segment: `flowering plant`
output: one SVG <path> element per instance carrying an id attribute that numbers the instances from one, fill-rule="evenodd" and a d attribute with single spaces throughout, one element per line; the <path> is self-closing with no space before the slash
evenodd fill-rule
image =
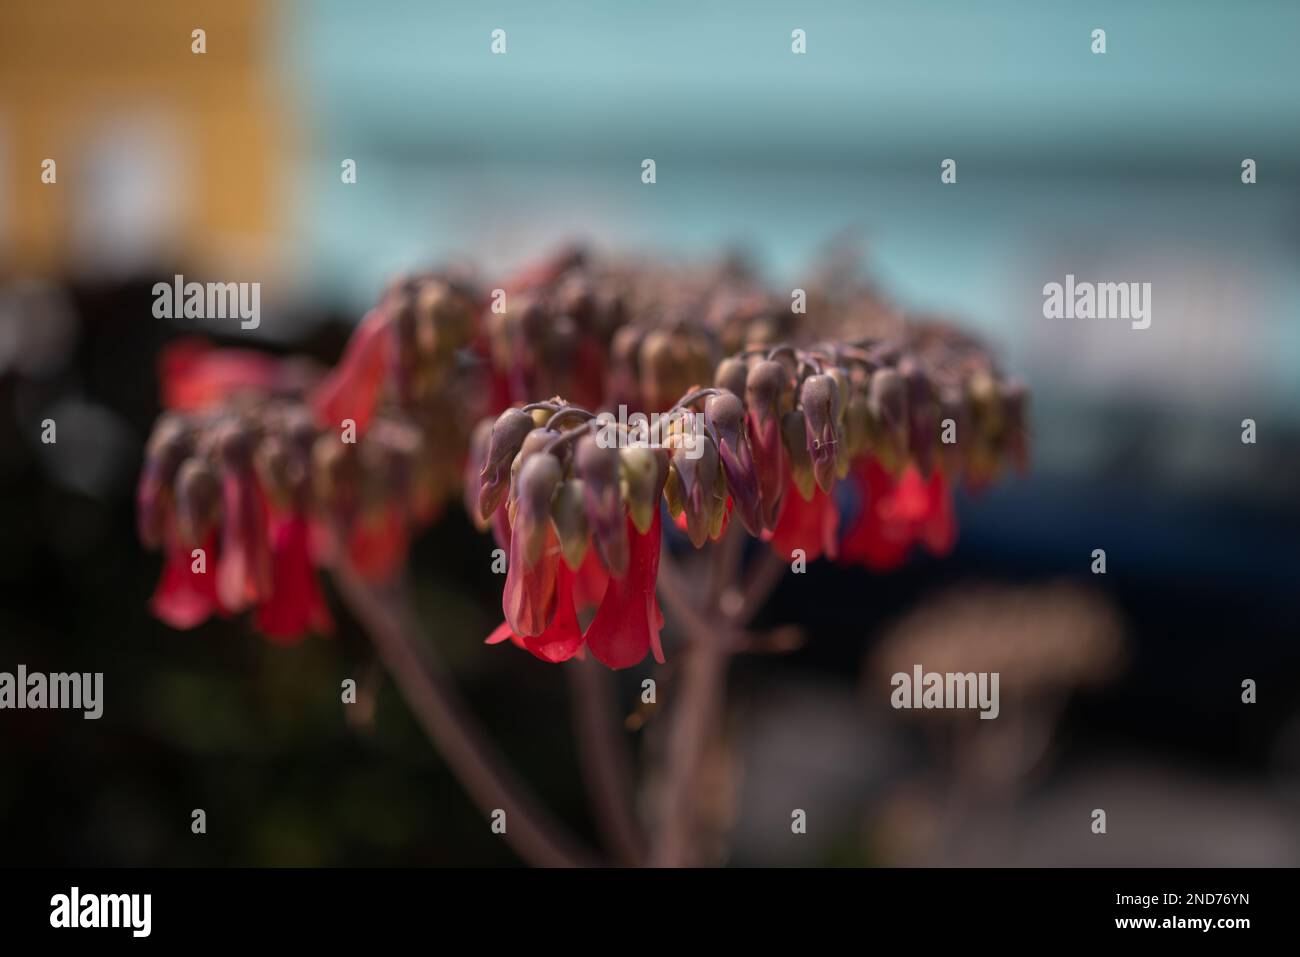
<path id="1" fill-rule="evenodd" d="M 663 770 L 657 774 L 653 841 L 633 814 L 615 734 L 582 727 L 602 827 L 615 860 L 694 864 L 708 859 L 697 784 L 706 748 L 721 712 L 726 658 L 737 651 L 781 647 L 791 636 L 753 634 L 749 622 L 783 571 L 820 558 L 882 570 L 902 565 L 915 545 L 945 555 L 956 541 L 953 486 L 985 487 L 1006 464 L 1026 464 L 1025 389 L 1004 377 L 981 345 L 944 323 L 908 321 L 852 276 L 832 270 L 787 303 L 734 263 L 705 270 L 606 262 L 567 249 L 494 289 L 460 273 L 430 272 L 395 282 L 360 324 L 334 369 L 183 342 L 165 353 L 162 372 L 166 413 L 154 429 L 139 486 L 140 537 L 166 556 L 152 608 L 177 629 L 247 611 L 267 638 L 288 642 L 333 626 L 316 572 L 327 567 L 423 723 L 484 809 L 513 809 L 508 834 L 527 860 L 567 864 L 589 859 L 532 800 L 457 704 L 426 643 L 413 636 L 400 592 L 409 538 L 460 493 L 472 518 L 508 555 L 500 624 L 486 643 L 510 643 L 549 663 L 591 659 L 613 670 L 666 660 L 664 630 L 680 639 L 684 661 L 672 673 L 674 703 Z M 594 708 L 605 691 L 591 665 L 575 662 L 575 691 Z M 692 549 L 712 552 L 705 575 L 684 573 Z M 746 555 L 745 537 L 764 543 L 762 556 Z M 647 428 L 663 412 L 666 429 Z"/>

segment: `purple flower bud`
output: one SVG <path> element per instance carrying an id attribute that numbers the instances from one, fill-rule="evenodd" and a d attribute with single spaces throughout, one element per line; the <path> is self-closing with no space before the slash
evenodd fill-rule
<path id="1" fill-rule="evenodd" d="M 518 506 L 513 527 L 512 536 L 521 538 L 525 568 L 532 568 L 541 559 L 546 543 L 551 520 L 551 502 L 562 476 L 562 468 L 558 459 L 550 454 L 540 453 L 530 457 L 521 468 L 518 477 Z"/>
<path id="2" fill-rule="evenodd" d="M 559 538 L 562 557 L 571 570 L 577 571 L 583 563 L 590 541 L 590 528 L 586 515 L 582 480 L 573 479 L 559 483 L 551 503 L 551 516 Z"/>
<path id="3" fill-rule="evenodd" d="M 488 520 L 504 500 L 509 490 L 512 464 L 526 437 L 534 428 L 535 423 L 528 413 L 513 408 L 503 411 L 493 426 L 487 452 L 480 476 L 480 488 L 478 502 L 479 514 L 484 521 Z"/>
<path id="4" fill-rule="evenodd" d="M 813 461 L 808 446 L 808 424 L 805 414 L 799 410 L 793 410 L 784 414 L 781 421 L 781 435 L 786 453 L 789 457 L 789 469 L 793 483 L 804 501 L 811 501 L 816 483 Z"/>
<path id="5" fill-rule="evenodd" d="M 801 404 L 806 422 L 806 446 L 811 460 L 816 483 L 825 492 L 830 492 L 836 478 L 836 453 L 838 442 L 836 425 L 839 413 L 839 390 L 834 379 L 828 375 L 819 374 L 810 376 L 804 381 L 800 394 Z"/>
<path id="6" fill-rule="evenodd" d="M 193 450 L 193 441 L 185 422 L 179 416 L 167 415 L 158 420 L 147 446 L 145 461 L 137 489 L 137 522 L 140 539 L 147 548 L 157 548 L 163 543 L 168 505 L 170 501 L 171 486 L 182 461 Z"/>
<path id="7" fill-rule="evenodd" d="M 678 500 L 685 514 L 688 536 L 695 547 L 702 547 L 714 530 L 716 511 L 720 504 L 725 509 L 725 493 L 720 483 L 721 474 L 717 449 L 712 440 L 706 436 L 695 440 L 698 444 L 689 449 L 685 443 L 675 443 L 672 459 L 672 468 L 676 475 Z"/>
<path id="8" fill-rule="evenodd" d="M 785 463 L 781 431 L 782 406 L 789 387 L 789 373 L 782 363 L 772 360 L 763 360 L 753 365 L 749 370 L 746 383 L 746 400 L 749 436 L 759 491 L 763 524 L 770 529 L 775 525 L 785 484 Z"/>
<path id="9" fill-rule="evenodd" d="M 175 486 L 177 529 L 181 544 L 187 549 L 204 545 L 219 517 L 221 490 L 220 480 L 216 472 L 208 462 L 200 458 L 190 457 L 182 463 L 177 473 Z"/>
<path id="10" fill-rule="evenodd" d="M 627 573 L 629 553 L 626 518 L 621 497 L 620 484 L 620 470 L 621 460 L 618 448 L 603 448 L 592 434 L 578 440 L 574 456 L 574 470 L 583 483 L 587 516 L 598 552 L 610 574 L 616 578 L 621 578 Z"/>
<path id="11" fill-rule="evenodd" d="M 740 400 L 733 392 L 724 392 L 707 399 L 706 416 L 715 432 L 722 468 L 737 511 L 742 523 L 750 534 L 757 536 L 763 528 L 758 482 L 745 423 L 745 410 Z"/>
<path id="12" fill-rule="evenodd" d="M 669 456 L 666 450 L 636 446 L 620 450 L 622 470 L 629 515 L 639 533 L 644 534 L 648 532 L 659 509 L 659 501 L 664 489 L 669 467 Z"/>

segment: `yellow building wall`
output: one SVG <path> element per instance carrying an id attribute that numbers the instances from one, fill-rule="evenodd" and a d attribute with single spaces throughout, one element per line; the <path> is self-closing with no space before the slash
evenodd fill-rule
<path id="1" fill-rule="evenodd" d="M 199 265 L 257 260 L 260 269 L 274 268 L 279 186 L 287 135 L 283 97 L 271 69 L 270 40 L 274 11 L 271 4 L 249 0 L 19 0 L 0 4 L 0 201 L 0 248 L 11 273 L 57 274 L 75 270 L 86 245 L 75 241 L 77 217 L 100 184 L 78 180 L 99 137 L 137 119 L 165 131 L 176 180 L 157 184 L 169 214 L 166 246 L 182 263 Z M 52 186 L 41 183 L 41 163 L 47 157 L 58 161 L 58 182 Z M 206 54 L 192 53 L 192 33 L 198 27 L 206 31 Z"/>

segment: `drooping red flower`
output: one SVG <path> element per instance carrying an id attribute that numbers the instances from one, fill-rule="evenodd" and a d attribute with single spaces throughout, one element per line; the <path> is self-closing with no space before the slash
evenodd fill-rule
<path id="1" fill-rule="evenodd" d="M 802 549 L 808 562 L 824 556 L 834 559 L 838 553 L 839 510 L 833 497 L 814 485 L 811 499 L 805 500 L 787 472 L 786 484 L 775 526 L 763 536 L 783 558 L 788 560 L 795 549 Z"/>
<path id="2" fill-rule="evenodd" d="M 354 570 L 369 582 L 382 582 L 391 579 L 405 560 L 409 545 L 409 529 L 402 507 L 396 503 L 385 503 L 380 506 L 363 509 L 350 527 L 346 544 L 348 559 Z"/>
<path id="3" fill-rule="evenodd" d="M 536 561 L 529 565 L 526 553 L 526 535 L 512 534 L 506 582 L 503 591 L 503 610 L 506 621 L 514 634 L 526 637 L 542 635 L 556 614 L 559 570 L 562 565 L 558 536 L 548 522 L 545 532 L 545 542 Z"/>
<path id="4" fill-rule="evenodd" d="M 217 540 L 215 530 L 208 537 L 203 546 L 204 564 L 196 572 L 193 550 L 174 540 L 168 545 L 162 574 L 150 602 L 150 607 L 155 616 L 168 625 L 179 630 L 188 630 L 206 621 L 212 614 L 221 612 L 214 571 L 206 566 L 208 558 L 215 558 Z"/>
<path id="5" fill-rule="evenodd" d="M 190 412 L 202 411 L 218 406 L 233 395 L 245 391 L 269 393 L 276 387 L 279 366 L 275 359 L 251 350 L 215 348 L 204 340 L 186 337 L 170 343 L 161 352 L 158 364 L 163 406 L 172 410 Z"/>
<path id="6" fill-rule="evenodd" d="M 574 594 L 575 576 L 564 563 L 560 562 L 556 573 L 555 592 L 555 615 L 539 635 L 532 636 L 517 634 L 506 620 L 486 639 L 486 644 L 496 644 L 509 639 L 518 647 L 525 649 L 540 659 L 553 663 L 563 662 L 577 655 L 583 647 L 584 639 L 577 617 Z"/>
<path id="7" fill-rule="evenodd" d="M 346 419 L 351 418 L 356 424 L 358 438 L 366 432 L 381 397 L 390 362 L 393 336 L 393 325 L 387 311 L 381 307 L 370 311 L 355 330 L 338 364 L 316 389 L 310 401 L 317 416 L 326 427 L 336 428 Z"/>
<path id="8" fill-rule="evenodd" d="M 295 643 L 309 631 L 324 634 L 333 633 L 333 622 L 324 599 L 313 564 L 309 539 L 309 521 L 301 511 L 274 516 L 270 529 L 272 558 L 272 590 L 268 599 L 257 607 L 255 624 L 269 639 L 284 643 Z"/>
<path id="9" fill-rule="evenodd" d="M 627 519 L 630 550 L 627 572 L 620 578 L 612 576 L 596 614 L 586 633 L 586 643 L 595 657 L 610 668 L 626 668 L 640 663 L 649 650 L 660 664 L 665 660 L 660 641 L 663 618 L 657 602 L 656 589 L 661 542 L 661 514 L 656 510 L 651 526 L 644 536 L 637 531 L 631 519 Z"/>
<path id="10" fill-rule="evenodd" d="M 915 465 L 909 465 L 897 479 L 872 458 L 856 466 L 852 474 L 858 484 L 863 500 L 861 511 L 843 542 L 841 557 L 844 562 L 860 563 L 877 570 L 889 570 L 903 565 L 913 544 L 920 541 L 931 553 L 942 556 L 950 552 L 955 543 L 957 529 L 951 491 L 942 473 L 937 470 L 926 480 Z"/>
<path id="11" fill-rule="evenodd" d="M 270 597 L 272 580 L 267 507 L 264 494 L 251 467 L 229 467 L 222 476 L 222 505 L 221 546 L 216 568 L 216 588 L 222 607 L 234 612 L 259 604 Z"/>
<path id="12" fill-rule="evenodd" d="M 594 609 L 599 605 L 606 591 L 609 579 L 609 573 L 601 562 L 595 548 L 588 547 L 582 563 L 575 574 L 574 589 L 574 599 L 578 609 Z"/>

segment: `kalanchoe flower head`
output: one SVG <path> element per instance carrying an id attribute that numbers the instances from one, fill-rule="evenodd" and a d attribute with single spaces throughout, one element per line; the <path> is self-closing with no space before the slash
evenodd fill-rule
<path id="1" fill-rule="evenodd" d="M 789 388 L 789 375 L 785 366 L 776 360 L 763 360 L 754 364 L 749 370 L 746 383 L 746 401 L 749 435 L 762 508 L 763 524 L 771 529 L 775 524 L 785 484 L 786 470 L 781 431 L 781 417 L 784 411 L 783 407 Z"/>
<path id="2" fill-rule="evenodd" d="M 663 493 L 669 470 L 669 455 L 665 450 L 634 446 L 620 450 L 622 466 L 623 488 L 630 518 L 639 533 L 647 533 L 659 509 L 660 498 Z"/>
<path id="3" fill-rule="evenodd" d="M 740 399 L 733 392 L 724 392 L 707 399 L 706 416 L 715 432 L 718 450 L 727 484 L 742 523 L 751 535 L 758 535 L 763 527 L 758 482 L 746 426 L 745 411 Z"/>
<path id="4" fill-rule="evenodd" d="M 594 435 L 588 434 L 577 440 L 574 455 L 574 469 L 583 483 L 587 516 L 600 557 L 613 577 L 621 577 L 627 572 L 628 546 L 626 519 L 620 488 L 621 457 L 617 448 L 603 448 Z"/>
<path id="5" fill-rule="evenodd" d="M 478 500 L 478 514 L 484 521 L 488 520 L 505 499 L 510 489 L 511 467 L 522 446 L 524 440 L 536 426 L 530 414 L 515 407 L 502 412 L 492 427 L 486 455 L 480 474 L 481 483 Z"/>
<path id="6" fill-rule="evenodd" d="M 801 388 L 800 397 L 806 424 L 805 444 L 811 460 L 816 483 L 825 492 L 829 492 L 834 483 L 836 475 L 837 423 L 840 411 L 839 389 L 834 379 L 830 375 L 819 374 L 806 377 Z"/>

